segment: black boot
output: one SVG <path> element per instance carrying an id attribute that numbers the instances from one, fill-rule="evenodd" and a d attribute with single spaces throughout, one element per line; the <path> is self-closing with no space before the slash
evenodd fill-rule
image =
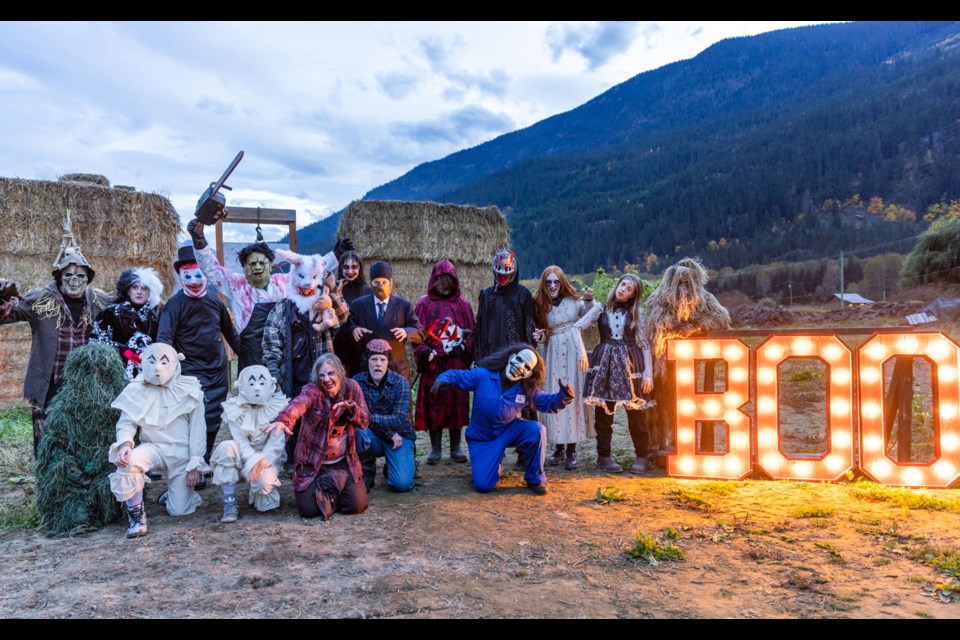
<path id="1" fill-rule="evenodd" d="M 427 464 L 431 465 L 435 465 L 440 462 L 442 455 L 441 449 L 442 437 L 442 430 L 431 430 L 428 431 L 431 443 L 431 451 L 427 458 Z"/>
<path id="2" fill-rule="evenodd" d="M 367 491 L 369 492 L 374 488 L 376 475 L 376 458 L 371 451 L 367 450 L 359 454 L 363 476 L 363 480 Z"/>
<path id="3" fill-rule="evenodd" d="M 565 449 L 563 444 L 557 444 L 553 453 L 548 459 L 548 464 L 551 466 L 556 466 L 560 464 L 564 461 L 565 455 Z"/>
<path id="4" fill-rule="evenodd" d="M 461 429 L 457 428 L 449 428 L 450 452 L 450 457 L 455 462 L 461 463 L 467 461 L 467 456 L 462 451 L 460 447 L 461 437 Z"/>

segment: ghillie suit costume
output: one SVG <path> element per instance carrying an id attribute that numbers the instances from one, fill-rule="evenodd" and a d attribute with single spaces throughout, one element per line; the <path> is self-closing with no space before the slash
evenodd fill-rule
<path id="1" fill-rule="evenodd" d="M 31 328 L 32 340 L 28 366 L 24 380 L 24 397 L 31 407 L 34 432 L 34 452 L 36 456 L 43 430 L 46 414 L 45 409 L 62 384 L 66 358 L 74 349 L 87 343 L 93 326 L 109 301 L 108 294 L 90 286 L 96 274 L 74 240 L 68 211 L 66 216 L 60 250 L 53 264 L 54 281 L 20 296 L 16 283 L 8 280 L 0 280 L 0 325 L 23 321 L 28 322 Z"/>
<path id="2" fill-rule="evenodd" d="M 155 270 L 148 267 L 134 267 L 126 270 L 119 276 L 116 286 L 116 298 L 104 309 L 92 330 L 91 340 L 114 346 L 122 358 L 125 365 L 125 376 L 128 381 L 133 380 L 140 372 L 139 361 L 141 352 L 156 340 L 162 308 L 163 285 Z M 130 292 L 134 286 L 146 288 L 149 292 L 149 297 L 141 304 L 137 304 Z"/>
<path id="3" fill-rule="evenodd" d="M 646 306 L 646 327 L 648 340 L 653 351 L 654 369 L 654 397 L 657 402 L 651 413 L 651 438 L 664 446 L 672 444 L 675 436 L 675 411 L 676 403 L 673 364 L 666 361 L 666 347 L 668 339 L 683 339 L 706 331 L 730 329 L 732 325 L 728 312 L 706 288 L 708 274 L 700 261 L 693 258 L 684 258 L 665 270 L 660 285 L 648 298 Z"/>
<path id="4" fill-rule="evenodd" d="M 58 538 L 82 534 L 98 530 L 123 516 L 121 510 L 112 493 L 108 475 L 113 469 L 106 457 L 114 436 L 114 428 L 121 412 L 109 406 L 126 386 L 121 360 L 114 348 L 100 343 L 90 343 L 76 349 L 67 357 L 62 388 L 47 407 L 47 417 L 35 464 L 36 502 L 40 517 L 40 529 L 46 536 Z"/>
<path id="5" fill-rule="evenodd" d="M 210 463 L 213 470 L 212 483 L 221 487 L 224 511 L 221 522 L 233 522 L 238 518 L 239 510 L 234 488 L 241 478 L 249 482 L 248 502 L 261 512 L 280 507 L 279 473 L 286 458 L 284 436 L 280 434 L 268 435 L 261 429 L 270 424 L 288 403 L 288 398 L 276 393 L 278 386 L 268 369 L 261 365 L 252 365 L 240 371 L 237 381 L 237 393 L 223 402 L 223 423 L 230 431 L 231 439 L 222 441 L 214 449 Z"/>

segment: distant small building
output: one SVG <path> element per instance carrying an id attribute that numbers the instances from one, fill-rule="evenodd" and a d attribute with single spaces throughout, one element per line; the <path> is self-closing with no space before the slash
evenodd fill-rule
<path id="1" fill-rule="evenodd" d="M 856 293 L 835 293 L 834 296 L 842 302 L 847 307 L 862 306 L 875 303 L 873 301 L 865 298 Z"/>

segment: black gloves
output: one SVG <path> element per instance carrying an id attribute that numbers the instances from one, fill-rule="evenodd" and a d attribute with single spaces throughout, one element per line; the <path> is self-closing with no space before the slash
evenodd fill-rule
<path id="1" fill-rule="evenodd" d="M 334 248 L 334 254 L 337 259 L 338 263 L 343 253 L 347 251 L 351 251 L 355 250 L 354 244 L 350 238 L 342 238 L 337 241 Z"/>
<path id="2" fill-rule="evenodd" d="M 207 243 L 203 231 L 203 226 L 195 217 L 187 224 L 187 230 L 192 239 L 195 250 L 201 250 L 207 247 Z"/>
<path id="3" fill-rule="evenodd" d="M 0 302 L 4 302 L 16 297 L 20 297 L 17 282 L 10 280 L 0 280 Z"/>

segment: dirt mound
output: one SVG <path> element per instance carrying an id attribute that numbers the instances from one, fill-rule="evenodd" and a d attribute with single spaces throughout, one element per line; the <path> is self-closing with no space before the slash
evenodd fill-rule
<path id="1" fill-rule="evenodd" d="M 842 309 L 834 308 L 825 311 L 793 310 L 782 306 L 772 307 L 754 303 L 740 305 L 729 310 L 733 328 L 811 327 L 826 325 L 840 325 L 853 323 L 892 326 L 907 326 L 906 316 L 915 313 L 924 303 L 917 301 L 904 302 L 878 302 L 868 305 Z"/>

